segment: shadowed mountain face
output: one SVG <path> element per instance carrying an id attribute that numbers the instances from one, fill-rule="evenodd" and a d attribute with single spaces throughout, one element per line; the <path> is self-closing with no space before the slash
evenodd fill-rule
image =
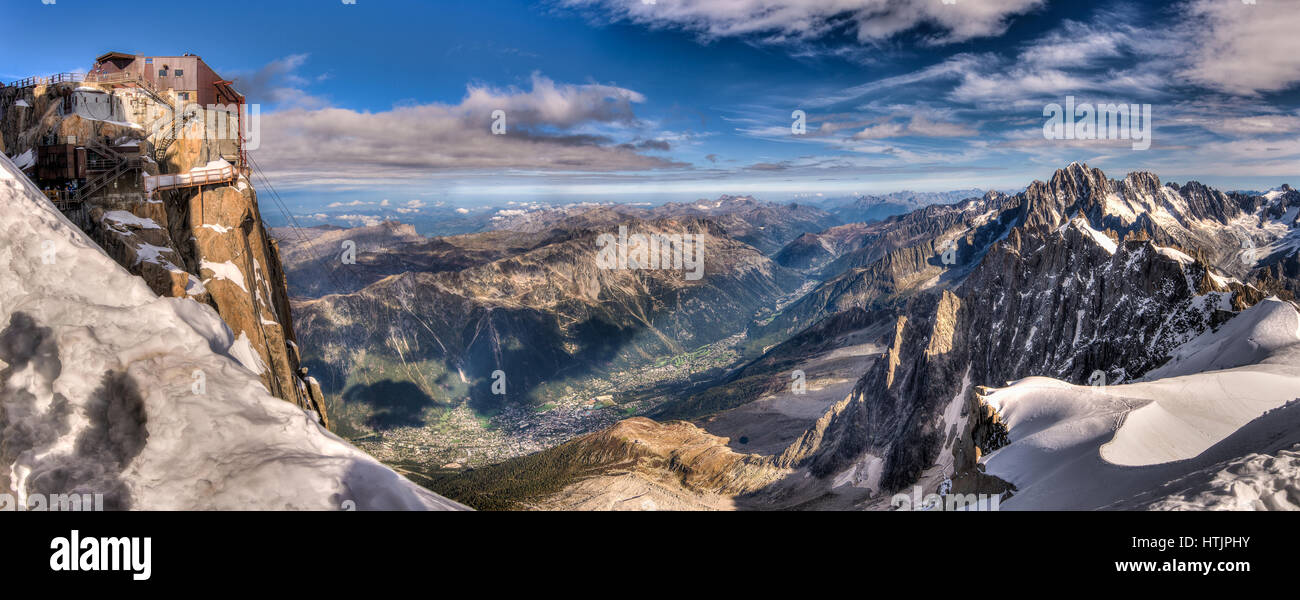
<path id="1" fill-rule="evenodd" d="M 1002 492 L 1007 485 L 978 471 L 978 458 L 1006 443 L 1006 431 L 976 390 L 1031 376 L 1055 377 L 1069 384 L 1125 384 L 1166 363 L 1178 348 L 1273 293 L 1292 303 L 1294 281 L 1283 276 L 1297 253 L 1296 193 L 1286 189 L 1264 195 L 1226 194 L 1196 183 L 1163 185 L 1149 172 L 1109 181 L 1100 171 L 1076 163 L 1014 196 L 990 194 L 983 199 L 933 207 L 873 225 L 840 227 L 799 238 L 786 247 L 819 245 L 829 257 L 819 264 L 787 263 L 824 281 L 748 335 L 768 348 L 763 356 L 713 382 L 663 404 L 650 417 L 689 418 L 714 437 L 697 441 L 739 454 L 715 472 L 701 474 L 699 462 L 671 490 L 672 503 L 727 508 L 887 508 L 889 494 L 916 484 L 931 492 L 947 481 L 957 489 Z M 644 472 L 622 465 L 598 471 L 611 491 L 638 489 L 635 480 L 663 480 L 662 473 L 648 463 Z M 591 500 L 597 493 L 586 483 L 571 481 L 549 497 L 529 496 L 529 506 L 563 508 L 579 496 Z M 810 382 L 806 396 L 790 395 L 791 374 L 797 370 Z M 853 383 L 841 389 L 843 364 L 859 365 Z M 463 475 L 455 485 L 493 476 L 489 471 Z M 652 437 L 661 431 L 642 423 L 638 435 Z M 792 437 L 788 428 L 800 421 L 805 429 Z M 817 395 L 842 390 L 834 400 Z M 826 266 L 842 260 L 840 273 Z"/>

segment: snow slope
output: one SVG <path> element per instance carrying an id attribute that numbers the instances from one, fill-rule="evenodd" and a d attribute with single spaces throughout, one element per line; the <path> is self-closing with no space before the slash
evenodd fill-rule
<path id="1" fill-rule="evenodd" d="M 985 458 L 987 472 L 1017 485 L 1017 494 L 1001 505 L 1005 509 L 1179 508 L 1300 508 L 1300 433 L 1300 315 L 1291 304 L 1272 298 L 1244 311 L 1219 328 L 1180 345 L 1170 362 L 1135 383 L 1104 387 L 1077 386 L 1049 378 L 1028 378 L 988 393 L 985 400 L 998 409 L 1008 427 L 1011 443 Z"/>
<path id="2" fill-rule="evenodd" d="M 189 300 L 156 297 L 142 280 L 129 274 L 56 210 L 6 156 L 0 155 L 0 439 L 0 492 L 16 493 L 21 504 L 32 493 L 103 493 L 105 507 L 141 509 L 460 509 L 465 508 L 415 485 L 316 424 L 304 411 L 269 394 L 256 376 L 230 357 L 233 334 L 212 308 Z"/>

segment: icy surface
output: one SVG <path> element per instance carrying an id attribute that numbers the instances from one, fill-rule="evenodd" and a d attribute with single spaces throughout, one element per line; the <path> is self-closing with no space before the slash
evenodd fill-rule
<path id="1" fill-rule="evenodd" d="M 103 493 L 106 507 L 141 509 L 450 509 L 463 507 L 422 489 L 318 425 L 308 413 L 267 393 L 260 380 L 228 355 L 235 337 L 211 308 L 186 299 L 158 298 L 140 279 L 129 274 L 49 204 L 7 157 L 0 156 L 0 203 L 6 211 L 0 222 L 0 440 L 0 491 L 17 492 L 20 502 L 31 493 Z"/>
<path id="2" fill-rule="evenodd" d="M 1080 217 L 1071 222 L 1080 228 L 1085 233 L 1086 233 L 1109 253 L 1113 255 L 1118 249 L 1117 243 L 1105 234 L 1091 227 L 1085 218 Z"/>
<path id="3" fill-rule="evenodd" d="M 1005 509 L 1086 509 L 1112 507 L 1188 508 L 1198 501 L 1217 508 L 1282 508 L 1298 500 L 1263 496 L 1300 487 L 1294 456 L 1266 456 L 1300 443 L 1300 347 L 1300 315 L 1291 304 L 1272 297 L 1232 318 L 1229 322 L 1178 347 L 1171 362 L 1147 374 L 1143 381 L 1113 386 L 1077 386 L 1050 378 L 1030 377 L 989 393 L 987 401 L 1000 410 L 1012 443 L 986 457 L 987 472 L 1017 485 L 1018 493 L 1001 506 Z M 1242 482 L 1228 481 L 1237 473 Z"/>
<path id="4" fill-rule="evenodd" d="M 266 367 L 257 353 L 252 347 L 250 340 L 245 332 L 241 331 L 236 338 L 234 343 L 231 345 L 228 353 L 255 374 L 260 375 L 266 371 Z"/>

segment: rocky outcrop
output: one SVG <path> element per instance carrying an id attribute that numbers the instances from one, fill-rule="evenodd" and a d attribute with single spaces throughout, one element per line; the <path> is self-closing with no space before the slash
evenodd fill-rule
<path id="1" fill-rule="evenodd" d="M 434 481 L 432 488 L 480 509 L 611 510 L 734 510 L 734 497 L 766 487 L 791 474 L 764 457 L 736 452 L 728 447 L 728 439 L 714 436 L 692 424 L 680 421 L 661 423 L 640 417 L 624 420 L 605 430 L 581 436 L 543 452 Z"/>
<path id="2" fill-rule="evenodd" d="M 976 459 L 1008 444 L 1009 440 L 1007 427 L 1001 419 L 1001 415 L 995 407 L 988 403 L 985 397 L 990 388 L 983 386 L 976 386 L 976 402 L 974 418 L 970 433 L 970 438 L 975 447 L 975 455 Z"/>
<path id="3" fill-rule="evenodd" d="M 147 175 L 181 173 L 233 155 L 230 137 L 206 130 L 206 126 L 234 118 L 222 112 L 194 109 L 180 138 L 171 143 L 160 165 L 153 157 L 154 126 L 96 120 L 68 110 L 62 99 L 78 86 L 96 87 L 89 84 L 63 84 L 5 91 L 2 134 L 11 150 L 26 151 L 51 138 L 86 145 L 92 140 L 104 140 L 119 148 L 135 148 L 143 167 L 131 171 L 95 193 L 69 215 L 118 263 L 142 278 L 157 295 L 191 299 L 214 307 L 229 327 L 234 338 L 231 354 L 260 377 L 270 393 L 315 413 L 328 427 L 329 419 L 318 387 L 305 381 L 297 347 L 285 277 L 276 242 L 267 234 L 258 206 L 257 192 L 242 174 L 233 182 L 147 193 L 143 179 Z M 116 96 L 122 91 L 103 86 L 111 98 L 134 107 L 134 115 L 150 113 L 137 107 L 148 100 L 134 95 L 130 100 Z M 154 112 L 170 114 L 170 108 L 156 104 Z"/>
<path id="4" fill-rule="evenodd" d="M 576 439 L 573 443 L 582 447 L 597 461 L 611 463 L 631 460 L 638 463 L 634 468 L 646 472 L 656 472 L 676 480 L 688 490 L 704 493 L 738 494 L 759 489 L 775 481 L 783 472 L 761 457 L 734 452 L 726 444 L 726 439 L 713 436 L 693 425 L 682 421 L 660 423 L 639 417 L 622 421 L 609 429 Z"/>

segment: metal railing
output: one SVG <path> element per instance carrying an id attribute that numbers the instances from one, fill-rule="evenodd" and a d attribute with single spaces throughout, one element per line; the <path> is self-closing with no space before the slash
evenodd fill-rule
<path id="1" fill-rule="evenodd" d="M 175 106 L 153 82 L 135 73 L 124 71 L 122 72 L 104 74 L 92 73 L 85 77 L 84 81 L 94 83 L 112 85 L 124 85 L 137 86 L 158 102 L 165 105 L 175 111 Z"/>
<path id="2" fill-rule="evenodd" d="M 73 192 L 58 190 L 43 190 L 44 195 L 60 210 L 66 210 L 72 207 Z"/>
<path id="3" fill-rule="evenodd" d="M 185 110 L 176 115 L 165 127 L 160 130 L 161 135 L 155 139 L 154 147 L 155 157 L 158 160 L 163 160 L 169 148 L 177 139 L 181 132 L 185 130 L 193 119 L 199 117 L 199 114 L 191 111 Z"/>
<path id="4" fill-rule="evenodd" d="M 86 140 L 86 147 L 103 157 L 113 162 L 120 162 L 128 158 L 119 153 L 111 147 L 101 141 L 93 136 Z"/>
<path id="5" fill-rule="evenodd" d="M 237 178 L 238 172 L 236 168 L 228 164 L 221 167 L 213 168 L 200 168 L 180 173 L 154 176 L 145 175 L 145 185 L 146 193 L 150 195 L 156 191 L 166 190 L 217 184 L 231 182 Z"/>
<path id="6" fill-rule="evenodd" d="M 92 194 L 106 187 L 128 172 L 142 167 L 142 161 L 135 158 L 129 158 L 117 163 L 113 168 L 92 179 L 73 193 L 71 200 L 72 204 L 79 204 Z"/>
<path id="7" fill-rule="evenodd" d="M 86 80 L 86 74 L 82 73 L 60 73 L 49 76 L 41 76 L 29 77 L 10 84 L 6 87 L 13 87 L 17 88 L 32 87 L 40 85 L 50 85 L 60 83 L 78 83 Z"/>

